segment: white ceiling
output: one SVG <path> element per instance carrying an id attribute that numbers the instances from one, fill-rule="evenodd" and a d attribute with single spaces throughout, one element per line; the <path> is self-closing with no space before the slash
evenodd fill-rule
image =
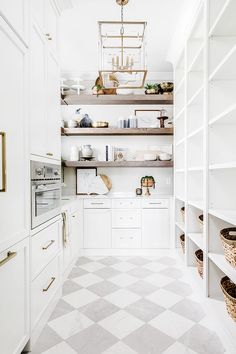
<path id="1" fill-rule="evenodd" d="M 72 0 L 73 7 L 63 11 L 61 18 L 61 31 L 60 35 L 61 59 L 62 72 L 87 73 L 95 73 L 98 69 L 99 58 L 98 45 L 98 30 L 97 21 L 104 20 L 120 20 L 120 9 L 115 0 Z M 176 41 L 176 35 L 186 20 L 186 16 L 198 0 L 130 0 L 128 5 L 126 5 L 124 10 L 125 20 L 132 20 L 147 21 L 147 64 L 149 72 L 172 72 L 172 64 L 167 61 L 168 54 Z"/>

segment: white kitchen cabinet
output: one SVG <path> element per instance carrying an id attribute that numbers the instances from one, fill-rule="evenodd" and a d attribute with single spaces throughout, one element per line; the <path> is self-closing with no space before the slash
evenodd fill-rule
<path id="1" fill-rule="evenodd" d="M 57 54 L 58 50 L 58 14 L 54 4 L 53 1 L 49 0 L 45 2 L 47 3 L 45 8 L 47 17 L 46 20 L 46 35 L 48 38 L 50 50 L 52 50 L 53 53 Z"/>
<path id="2" fill-rule="evenodd" d="M 169 223 L 170 225 L 169 214 L 169 209 L 142 209 L 142 248 L 148 248 L 152 249 L 159 248 L 169 248 L 170 244 L 170 230 Z"/>
<path id="3" fill-rule="evenodd" d="M 6 21 L 14 30 L 25 43 L 27 43 L 28 39 L 28 31 L 29 25 L 28 27 L 29 17 L 29 0 L 1 0 L 0 3 L 0 14 Z"/>
<path id="4" fill-rule="evenodd" d="M 82 234 L 80 234 L 80 219 L 81 219 L 80 215 L 80 211 L 75 211 L 70 217 L 70 227 L 71 251 L 72 259 L 74 259 L 78 255 L 80 248 L 82 236 Z"/>
<path id="5" fill-rule="evenodd" d="M 98 249 L 102 249 L 111 248 L 111 209 L 85 209 L 84 212 L 84 248 Z"/>
<path id="6" fill-rule="evenodd" d="M 139 209 L 116 209 L 112 210 L 112 227 L 115 228 L 140 228 L 141 224 L 141 210 Z"/>
<path id="7" fill-rule="evenodd" d="M 38 276 L 36 277 L 32 283 L 31 292 L 31 323 L 32 329 L 34 329 L 44 312 L 47 308 L 55 295 L 61 283 L 60 264 L 60 257 L 56 256 Z"/>
<path id="8" fill-rule="evenodd" d="M 57 221 L 48 226 L 32 237 L 31 246 L 31 269 L 32 279 L 34 279 L 47 265 L 61 250 L 62 241 L 61 238 L 61 221 Z"/>
<path id="9" fill-rule="evenodd" d="M 58 47 L 58 12 L 53 1 L 54 0 L 31 0 L 31 3 L 33 19 L 36 24 L 40 28 L 41 32 L 48 42 L 50 50 L 52 50 L 56 56 L 57 55 Z"/>
<path id="10" fill-rule="evenodd" d="M 52 8 L 49 6 L 50 0 L 45 3 L 40 4 L 33 3 L 34 12 L 37 12 L 37 7 L 39 7 L 38 20 L 32 21 L 31 27 L 30 50 L 30 92 L 31 96 L 30 101 L 30 134 L 31 138 L 30 149 L 31 154 L 34 155 L 60 160 L 61 156 L 60 117 L 60 72 L 57 55 L 51 49 L 51 40 L 47 33 L 45 33 L 49 14 L 52 10 L 45 11 Z M 57 21 L 58 14 L 54 12 Z"/>
<path id="11" fill-rule="evenodd" d="M 136 249 L 141 248 L 141 229 L 113 229 L 112 232 L 112 248 L 119 249 Z"/>
<path id="12" fill-rule="evenodd" d="M 26 239 L 11 247 L 0 254 L 0 285 L 1 283 L 0 300 L 1 328 L 0 333 L 0 352 L 6 354 L 17 354 L 21 352 L 29 339 L 29 274 L 28 276 L 29 268 L 29 240 L 27 237 Z"/>
<path id="13" fill-rule="evenodd" d="M 31 29 L 30 62 L 30 79 L 31 83 L 30 98 L 31 115 L 30 120 L 30 147 L 31 153 L 41 156 L 46 156 L 46 147 L 48 143 L 46 138 L 47 130 L 46 126 L 47 112 L 46 76 L 46 45 L 45 40 L 37 26 L 33 25 Z"/>
<path id="14" fill-rule="evenodd" d="M 60 75 L 60 71 L 58 63 L 54 56 L 50 53 L 48 53 L 47 70 L 47 89 L 48 87 L 47 96 L 47 118 L 46 127 L 47 131 L 46 138 L 46 145 L 47 149 L 46 152 L 46 156 L 52 157 L 54 159 L 61 160 L 61 133 L 60 129 L 61 125 L 60 114 L 60 84 L 59 79 Z"/>
<path id="15" fill-rule="evenodd" d="M 5 140 L 1 138 L 0 145 L 0 165 L 2 166 L 2 158 L 6 161 L 6 167 L 5 171 L 0 171 L 1 187 L 4 191 L 0 193 L 0 210 L 5 214 L 1 216 L 0 230 L 0 252 L 8 247 L 12 244 L 26 237 L 29 233 L 29 214 L 30 210 L 29 199 L 29 187 L 30 183 L 29 176 L 29 162 L 28 141 L 27 126 L 28 122 L 27 109 L 27 95 L 28 91 L 27 72 L 27 49 L 0 16 L 0 32 L 1 54 L 0 76 L 1 80 L 0 91 L 1 102 L 0 107 L 0 132 L 5 133 Z M 5 152 L 2 157 L 2 148 L 5 142 Z M 6 177 L 4 186 L 4 174 Z"/>

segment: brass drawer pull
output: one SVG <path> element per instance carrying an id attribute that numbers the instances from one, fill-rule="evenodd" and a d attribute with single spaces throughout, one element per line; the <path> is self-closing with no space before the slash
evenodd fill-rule
<path id="1" fill-rule="evenodd" d="M 12 259 L 17 255 L 17 252 L 13 252 L 9 251 L 7 254 L 7 257 L 1 261 L 0 262 L 0 266 L 2 266 L 8 262 Z"/>
<path id="2" fill-rule="evenodd" d="M 105 203 L 101 202 L 92 202 L 91 205 L 103 205 Z"/>
<path id="3" fill-rule="evenodd" d="M 42 290 L 44 291 L 42 292 L 47 292 L 53 283 L 56 279 L 55 277 L 52 277 L 50 282 L 48 286 Z"/>
<path id="4" fill-rule="evenodd" d="M 1 172 L 2 176 L 1 177 L 2 181 L 0 187 L 0 192 L 6 192 L 6 157 L 6 133 L 4 132 L 0 132 L 1 150 L 1 160 L 2 158 L 1 167 Z"/>
<path id="5" fill-rule="evenodd" d="M 53 153 L 47 152 L 49 153 L 46 153 L 47 156 L 53 156 Z"/>
<path id="6" fill-rule="evenodd" d="M 153 205 L 161 205 L 163 203 L 159 202 L 151 202 L 148 204 Z"/>
<path id="7" fill-rule="evenodd" d="M 55 241 L 56 240 L 51 240 L 47 246 L 43 246 L 42 249 L 43 250 L 47 250 Z"/>

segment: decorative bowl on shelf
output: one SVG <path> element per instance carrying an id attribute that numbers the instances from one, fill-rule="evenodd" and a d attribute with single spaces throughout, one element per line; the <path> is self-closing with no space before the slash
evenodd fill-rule
<path id="1" fill-rule="evenodd" d="M 173 82 L 163 82 L 158 85 L 158 86 L 160 89 L 161 93 L 166 94 L 171 94 L 173 92 L 174 86 Z"/>
<path id="2" fill-rule="evenodd" d="M 92 125 L 93 128 L 108 128 L 109 124 L 108 122 L 102 121 L 95 121 L 97 122 L 93 122 Z"/>

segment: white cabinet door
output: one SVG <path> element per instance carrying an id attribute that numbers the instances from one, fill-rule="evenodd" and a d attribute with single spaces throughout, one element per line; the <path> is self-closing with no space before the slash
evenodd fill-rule
<path id="1" fill-rule="evenodd" d="M 47 108 L 46 73 L 46 46 L 45 41 L 37 27 L 33 25 L 31 29 L 30 54 L 30 153 L 41 156 L 45 156 L 46 152 L 45 149 L 46 149 L 45 145 L 47 141 L 46 112 Z"/>
<path id="2" fill-rule="evenodd" d="M 33 19 L 37 24 L 39 27 L 42 33 L 45 34 L 46 32 L 46 27 L 45 4 L 45 0 L 31 0 L 31 7 L 32 11 Z"/>
<path id="3" fill-rule="evenodd" d="M 25 42 L 27 42 L 28 38 L 28 31 L 29 9 L 29 0 L 1 0 L 0 3 L 0 13 L 3 17 Z M 37 1 L 40 2 L 39 0 Z"/>
<path id="4" fill-rule="evenodd" d="M 47 18 L 46 29 L 46 37 L 47 35 L 50 50 L 56 54 L 57 54 L 58 48 L 58 14 L 54 4 L 53 4 L 52 0 L 48 0 L 47 2 L 46 0 L 46 14 Z"/>
<path id="5" fill-rule="evenodd" d="M 6 145 L 5 153 L 6 165 L 6 184 L 5 192 L 0 192 L 0 206 L 1 214 L 4 210 L 4 216 L 1 215 L 0 230 L 0 252 L 8 247 L 12 244 L 26 237 L 29 233 L 29 213 L 30 209 L 29 200 L 29 184 L 30 186 L 28 159 L 29 159 L 26 128 L 27 126 L 27 115 L 26 98 L 28 85 L 26 73 L 27 55 L 25 47 L 15 34 L 9 29 L 4 20 L 0 19 L 0 37 L 1 55 L 0 76 L 1 80 L 0 91 L 1 102 L 0 107 L 0 132 L 4 132 Z M 0 152 L 2 148 L 3 141 L 1 141 Z M 0 163 L 2 163 L 2 156 L 0 156 Z M 1 172 L 0 176 L 1 180 L 3 176 Z"/>
<path id="6" fill-rule="evenodd" d="M 0 300 L 1 328 L 0 333 L 0 352 L 6 354 L 21 353 L 29 338 L 29 284 L 28 282 L 29 278 L 28 274 L 29 270 L 29 240 L 27 237 L 26 239 L 0 254 L 0 285 L 1 283 Z"/>
<path id="7" fill-rule="evenodd" d="M 80 229 L 79 225 L 80 221 L 80 215 L 79 211 L 77 211 L 70 216 L 71 224 L 70 230 L 71 230 L 70 236 L 71 244 L 72 259 L 78 255 L 80 247 L 81 242 L 80 239 L 82 238 L 82 234 L 80 234 Z"/>
<path id="8" fill-rule="evenodd" d="M 60 80 L 59 82 L 60 74 L 59 67 L 57 61 L 53 58 L 55 57 L 48 52 L 47 77 L 47 117 L 46 130 L 45 134 L 47 135 L 46 148 L 46 156 L 51 158 L 60 160 L 61 156 L 61 139 L 60 128 L 61 124 L 60 113 Z"/>
<path id="9" fill-rule="evenodd" d="M 168 248 L 170 245 L 170 241 L 169 218 L 169 209 L 142 209 L 142 248 Z"/>
<path id="10" fill-rule="evenodd" d="M 107 248 L 111 248 L 111 210 L 107 209 L 85 209 L 84 212 L 84 248 L 93 248 L 98 249 Z"/>

